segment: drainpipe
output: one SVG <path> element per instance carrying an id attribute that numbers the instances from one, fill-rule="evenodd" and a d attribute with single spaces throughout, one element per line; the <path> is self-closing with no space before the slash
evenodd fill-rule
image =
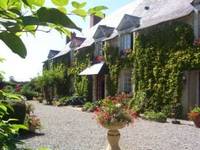
<path id="1" fill-rule="evenodd" d="M 198 39 L 200 34 L 199 31 L 200 20 L 199 16 L 200 4 L 196 5 L 194 7 L 194 13 L 193 17 L 194 23 L 193 21 L 194 25 L 193 24 L 194 28 L 193 26 L 194 29 L 194 35 L 195 39 Z"/>

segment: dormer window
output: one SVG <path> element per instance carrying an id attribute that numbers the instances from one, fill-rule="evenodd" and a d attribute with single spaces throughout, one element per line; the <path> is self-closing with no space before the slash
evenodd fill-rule
<path id="1" fill-rule="evenodd" d="M 130 51 L 130 50 L 132 47 L 132 34 L 128 33 L 126 34 L 124 34 L 120 35 L 120 39 L 119 37 L 120 41 L 120 55 L 124 55 L 125 54 L 129 51 Z"/>

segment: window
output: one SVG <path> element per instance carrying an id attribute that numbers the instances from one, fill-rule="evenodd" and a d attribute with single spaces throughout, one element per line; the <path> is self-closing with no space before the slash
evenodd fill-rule
<path id="1" fill-rule="evenodd" d="M 120 36 L 120 53 L 123 52 L 125 51 L 123 50 L 130 49 L 131 49 L 131 47 L 132 43 L 131 45 L 132 40 L 130 39 L 132 39 L 131 34 L 123 34 L 121 35 Z"/>
<path id="2" fill-rule="evenodd" d="M 119 91 L 122 92 L 131 93 L 132 92 L 132 88 L 131 75 L 131 71 L 125 70 L 123 70 L 120 75 L 120 83 L 119 87 L 120 87 Z"/>
<path id="3" fill-rule="evenodd" d="M 98 56 L 103 56 L 103 51 L 102 48 L 103 50 L 102 45 L 103 45 L 102 42 L 96 42 L 95 45 L 95 54 L 93 55 Z"/>

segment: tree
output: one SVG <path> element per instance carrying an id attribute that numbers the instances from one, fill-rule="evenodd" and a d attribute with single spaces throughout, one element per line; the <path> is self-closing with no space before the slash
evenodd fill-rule
<path id="1" fill-rule="evenodd" d="M 84 18 L 88 15 L 94 15 L 102 17 L 104 16 L 102 11 L 108 8 L 104 6 L 98 6 L 91 8 L 87 10 L 85 8 L 87 4 L 86 2 L 79 2 L 76 0 L 69 2 L 69 0 L 50 0 L 55 7 L 56 8 L 49 8 L 45 7 L 45 0 L 0 0 L 0 38 L 13 52 L 17 54 L 23 58 L 25 58 L 27 54 L 26 48 L 23 42 L 20 37 L 24 32 L 33 34 L 37 31 L 49 32 L 50 29 L 54 29 L 58 31 L 63 34 L 70 35 L 70 29 L 81 30 L 69 17 L 71 15 L 76 15 Z M 71 4 L 72 6 L 72 10 L 68 10 L 67 7 Z M 41 29 L 40 27 L 46 27 Z"/>

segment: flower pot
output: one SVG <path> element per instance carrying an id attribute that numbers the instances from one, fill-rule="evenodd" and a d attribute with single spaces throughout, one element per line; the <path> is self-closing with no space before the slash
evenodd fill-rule
<path id="1" fill-rule="evenodd" d="M 107 135 L 108 145 L 106 149 L 107 150 L 120 150 L 119 144 L 120 134 L 119 129 L 121 129 L 125 127 L 126 125 L 126 123 L 120 122 L 118 123 L 114 123 L 110 125 L 104 125 L 102 126 L 108 129 Z"/>
<path id="2" fill-rule="evenodd" d="M 200 128 L 200 113 L 196 112 L 191 112 L 190 114 L 189 112 L 189 117 L 194 123 L 197 128 Z"/>

